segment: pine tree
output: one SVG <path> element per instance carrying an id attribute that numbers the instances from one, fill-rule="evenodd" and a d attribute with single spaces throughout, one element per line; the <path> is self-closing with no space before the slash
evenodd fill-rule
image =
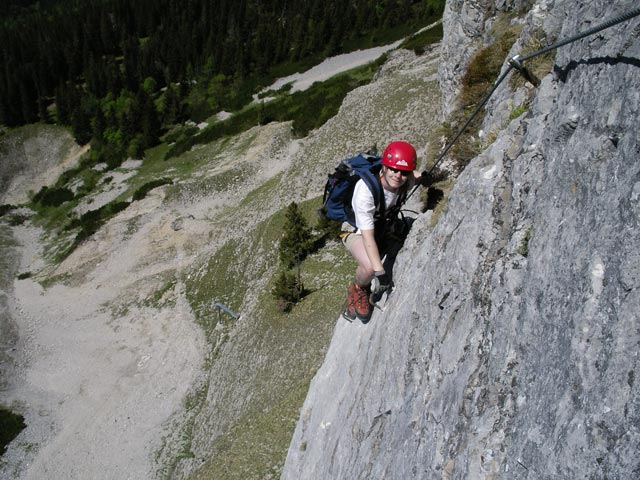
<path id="1" fill-rule="evenodd" d="M 279 251 L 282 270 L 275 282 L 272 292 L 278 303 L 278 308 L 282 311 L 287 311 L 304 296 L 304 289 L 301 277 L 300 268 L 302 260 L 310 253 L 313 247 L 313 240 L 311 232 L 306 220 L 302 215 L 296 203 L 292 202 L 288 207 L 285 215 L 284 234 L 280 242 Z"/>
<path id="2" fill-rule="evenodd" d="M 93 103 L 89 97 L 85 100 L 84 98 L 81 105 L 75 109 L 71 117 L 71 124 L 74 137 L 78 143 L 85 144 L 89 142 L 93 133 L 91 124 L 91 120 L 95 113 L 95 109 Z"/>
<path id="3" fill-rule="evenodd" d="M 304 288 L 298 275 L 291 271 L 282 271 L 277 278 L 272 291 L 272 295 L 276 298 L 279 310 L 286 312 L 290 311 L 293 305 L 297 303 L 304 295 Z"/>
<path id="4" fill-rule="evenodd" d="M 306 220 L 302 215 L 297 204 L 293 201 L 288 207 L 285 216 L 286 220 L 284 226 L 284 235 L 280 243 L 279 251 L 281 264 L 287 268 L 297 267 L 312 249 L 313 245 L 311 230 Z"/>
<path id="5" fill-rule="evenodd" d="M 160 124 L 159 115 L 152 97 L 142 88 L 138 91 L 137 102 L 136 101 L 139 110 L 140 126 L 138 131 L 141 131 L 142 146 L 146 149 L 157 144 L 159 140 Z"/>
<path id="6" fill-rule="evenodd" d="M 174 84 L 170 84 L 167 88 L 164 94 L 162 110 L 162 122 L 165 126 L 169 126 L 181 120 L 181 110 L 179 94 L 177 88 Z"/>

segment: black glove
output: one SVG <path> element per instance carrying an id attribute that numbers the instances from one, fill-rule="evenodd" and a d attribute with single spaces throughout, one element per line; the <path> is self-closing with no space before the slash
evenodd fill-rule
<path id="1" fill-rule="evenodd" d="M 426 170 L 422 172 L 420 179 L 420 185 L 427 187 L 434 183 L 435 179 L 434 175 L 430 172 Z"/>
<path id="2" fill-rule="evenodd" d="M 375 272 L 375 276 L 371 283 L 371 292 L 375 294 L 379 294 L 384 292 L 388 290 L 392 287 L 391 277 L 384 271 L 378 271 L 380 272 Z"/>

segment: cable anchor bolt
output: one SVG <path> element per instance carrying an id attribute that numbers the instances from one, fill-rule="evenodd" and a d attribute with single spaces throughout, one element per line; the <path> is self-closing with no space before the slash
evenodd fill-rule
<path id="1" fill-rule="evenodd" d="M 509 64 L 519 72 L 525 80 L 535 87 L 539 86 L 541 82 L 537 77 L 524 66 L 520 60 L 521 56 L 520 55 L 516 55 L 509 59 Z"/>

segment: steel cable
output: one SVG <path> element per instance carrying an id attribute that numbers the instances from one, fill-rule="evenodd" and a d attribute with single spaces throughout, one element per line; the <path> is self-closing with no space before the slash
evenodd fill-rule
<path id="1" fill-rule="evenodd" d="M 536 51 L 523 56 L 517 55 L 508 60 L 508 69 L 497 79 L 492 88 L 476 108 L 451 141 L 446 146 L 433 165 L 427 170 L 427 174 L 431 174 L 435 168 L 441 161 L 489 99 L 494 92 L 507 76 L 514 68 L 522 73 L 525 73 L 522 62 L 543 54 L 601 31 L 640 15 L 640 6 L 626 13 L 608 20 L 592 28 L 562 40 Z M 420 185 L 416 185 L 404 200 L 407 201 Z"/>

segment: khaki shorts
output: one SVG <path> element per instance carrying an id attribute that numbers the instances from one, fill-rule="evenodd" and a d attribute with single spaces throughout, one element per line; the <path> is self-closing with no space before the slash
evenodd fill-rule
<path id="1" fill-rule="evenodd" d="M 343 232 L 343 234 L 341 234 L 341 238 L 342 242 L 347 249 L 347 250 L 351 251 L 351 247 L 354 241 L 358 239 L 358 237 L 361 238 L 361 234 L 360 233 L 348 232 Z"/>

